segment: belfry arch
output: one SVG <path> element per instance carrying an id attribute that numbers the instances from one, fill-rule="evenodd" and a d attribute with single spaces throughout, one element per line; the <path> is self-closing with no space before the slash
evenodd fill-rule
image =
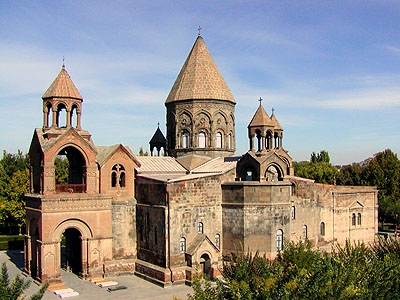
<path id="1" fill-rule="evenodd" d="M 55 180 L 55 188 L 56 192 L 68 192 L 81 193 L 86 192 L 86 161 L 85 157 L 80 150 L 73 146 L 69 145 L 60 150 L 54 160 L 58 159 L 62 160 L 67 159 L 68 163 L 63 165 L 69 168 L 66 170 L 58 170 L 56 165 L 55 168 L 56 175 L 58 171 L 68 171 L 68 175 L 67 182 L 59 182 L 56 176 Z"/>

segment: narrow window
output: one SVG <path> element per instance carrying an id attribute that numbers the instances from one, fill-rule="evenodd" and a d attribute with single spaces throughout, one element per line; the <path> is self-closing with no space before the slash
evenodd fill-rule
<path id="1" fill-rule="evenodd" d="M 296 216 L 296 211 L 295 206 L 292 206 L 291 209 L 291 219 L 294 220 L 295 220 Z"/>
<path id="2" fill-rule="evenodd" d="M 356 225 L 356 216 L 354 212 L 352 215 L 351 222 L 353 227 L 354 226 Z"/>
<path id="3" fill-rule="evenodd" d="M 276 239 L 276 245 L 277 251 L 282 251 L 283 249 L 283 232 L 280 228 L 277 232 Z"/>
<path id="4" fill-rule="evenodd" d="M 123 172 L 120 173 L 119 180 L 120 187 L 125 187 L 125 172 L 121 171 Z"/>
<path id="5" fill-rule="evenodd" d="M 111 177 L 111 185 L 112 187 L 116 187 L 117 180 L 117 176 L 116 172 L 112 172 Z"/>
<path id="6" fill-rule="evenodd" d="M 188 148 L 189 146 L 189 133 L 185 131 L 185 132 L 182 133 L 182 148 Z"/>
<path id="7" fill-rule="evenodd" d="M 228 147 L 226 148 L 231 149 L 232 147 L 232 134 L 229 134 L 228 137 L 228 141 L 227 139 L 228 145 Z"/>
<path id="8" fill-rule="evenodd" d="M 199 135 L 199 148 L 205 148 L 206 146 L 206 136 L 204 132 L 200 132 Z"/>
<path id="9" fill-rule="evenodd" d="M 320 234 L 321 236 L 325 236 L 325 224 L 326 223 L 322 222 L 320 224 Z"/>
<path id="10" fill-rule="evenodd" d="M 201 234 L 202 234 L 204 230 L 203 225 L 202 221 L 201 223 L 200 221 L 198 224 L 198 233 Z"/>
<path id="11" fill-rule="evenodd" d="M 220 249 L 220 234 L 216 234 L 215 239 L 215 243 L 217 248 Z"/>
<path id="12" fill-rule="evenodd" d="M 303 239 L 307 239 L 307 225 L 303 225 L 302 236 Z"/>
<path id="13" fill-rule="evenodd" d="M 357 225 L 361 225 L 361 213 L 358 213 L 357 218 Z"/>
<path id="14" fill-rule="evenodd" d="M 185 253 L 186 251 L 186 240 L 183 236 L 180 240 L 180 253 Z"/>
<path id="15" fill-rule="evenodd" d="M 222 134 L 221 132 L 217 132 L 216 137 L 216 148 L 222 148 Z"/>

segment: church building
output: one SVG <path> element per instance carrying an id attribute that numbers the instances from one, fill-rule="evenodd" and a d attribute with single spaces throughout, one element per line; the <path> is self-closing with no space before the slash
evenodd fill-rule
<path id="1" fill-rule="evenodd" d="M 284 243 L 308 239 L 317 247 L 329 247 L 335 243 L 348 241 L 374 242 L 378 224 L 377 190 L 373 187 L 360 187 L 319 184 L 307 179 L 294 176 L 292 159 L 284 147 L 283 128 L 273 110 L 269 116 L 260 102 L 253 116 L 249 116 L 247 153 L 235 155 L 235 107 L 236 101 L 216 65 L 200 34 L 196 40 L 165 101 L 166 113 L 166 138 L 159 127 L 149 141 L 151 156 L 136 156 L 129 147 L 120 144 L 109 146 L 98 146 L 93 143 L 90 133 L 81 127 L 83 98 L 69 76 L 64 65 L 58 75 L 42 97 L 43 109 L 43 126 L 35 129 L 29 151 L 30 163 L 30 193 L 26 195 L 25 272 L 43 282 L 62 282 L 61 268 L 65 268 L 86 279 L 122 274 L 134 274 L 164 287 L 176 284 L 189 284 L 196 273 L 212 278 L 220 276 L 224 260 L 245 252 L 258 252 L 272 259 L 283 249 Z M 68 164 L 68 183 L 59 182 L 59 162 Z"/>

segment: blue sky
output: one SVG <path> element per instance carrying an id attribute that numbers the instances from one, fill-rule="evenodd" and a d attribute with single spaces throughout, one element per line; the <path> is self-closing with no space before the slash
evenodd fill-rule
<path id="1" fill-rule="evenodd" d="M 270 113 L 272 106 L 284 130 L 283 145 L 295 161 L 308 160 L 311 152 L 328 151 L 334 164 L 355 163 L 389 147 L 398 154 L 400 150 L 400 2 L 387 0 L 333 1 L 70 1 L 14 1 L 2 0 L 0 4 L 0 149 L 12 152 L 28 150 L 34 129 L 42 126 L 42 95 L 60 71 L 64 55 L 66 68 L 84 99 L 82 115 L 82 127 L 90 132 L 96 145 L 125 144 L 137 154 L 140 146 L 146 148 L 160 121 L 160 127 L 165 134 L 165 100 L 196 38 L 199 24 L 203 29 L 201 33 L 209 50 L 236 100 L 236 131 L 237 155 L 248 151 L 247 127 L 262 97 L 264 108 Z"/>

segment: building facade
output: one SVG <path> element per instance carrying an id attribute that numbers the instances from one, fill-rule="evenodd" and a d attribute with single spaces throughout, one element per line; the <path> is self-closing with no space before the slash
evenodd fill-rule
<path id="1" fill-rule="evenodd" d="M 249 150 L 243 155 L 235 156 L 235 100 L 209 52 L 202 37 L 198 36 L 166 100 L 167 138 L 158 127 L 150 142 L 151 156 L 135 156 L 129 148 L 120 144 L 111 146 L 95 146 L 89 133 L 81 128 L 82 108 L 83 99 L 63 66 L 60 72 L 43 96 L 43 127 L 34 130 L 29 152 L 31 167 L 31 191 L 26 195 L 27 231 L 25 239 L 25 271 L 41 281 L 62 282 L 61 268 L 66 268 L 85 278 L 131 273 L 163 286 L 190 283 L 197 272 L 212 278 L 220 275 L 224 259 L 249 251 L 257 251 L 272 259 L 282 250 L 285 242 L 308 239 L 317 247 L 328 247 L 335 243 L 343 243 L 347 240 L 373 242 L 377 231 L 377 190 L 372 187 L 347 187 L 317 184 L 312 181 L 294 176 L 291 158 L 283 146 L 283 129 L 274 113 L 269 116 L 260 103 L 248 126 Z M 68 162 L 68 181 L 60 181 L 58 164 Z"/>

